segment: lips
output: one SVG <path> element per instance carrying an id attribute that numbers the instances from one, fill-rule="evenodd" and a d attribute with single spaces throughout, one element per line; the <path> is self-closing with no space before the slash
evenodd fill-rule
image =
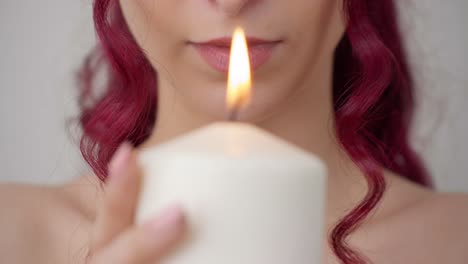
<path id="1" fill-rule="evenodd" d="M 229 69 L 229 58 L 230 54 L 231 38 L 220 38 L 201 43 L 191 43 L 206 63 L 216 70 L 225 73 L 227 73 Z M 280 41 L 271 41 L 254 38 L 247 38 L 247 41 L 249 49 L 249 56 L 252 70 L 257 69 L 266 63 L 270 58 L 276 46 L 282 42 Z"/>

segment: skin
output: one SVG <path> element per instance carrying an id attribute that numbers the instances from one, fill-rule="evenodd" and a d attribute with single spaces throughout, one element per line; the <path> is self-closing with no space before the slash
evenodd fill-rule
<path id="1" fill-rule="evenodd" d="M 56 186 L 37 186 L 6 184 L 0 186 L 0 205 L 2 209 L 0 220 L 0 263 L 84 263 L 86 255 L 91 252 L 88 262 L 94 264 L 115 263 L 116 257 L 124 263 L 154 263 L 176 250 L 179 241 L 183 239 L 185 224 L 183 213 L 175 207 L 170 214 L 155 216 L 154 220 L 137 227 L 132 221 L 138 191 L 139 171 L 135 163 L 135 157 L 143 149 L 152 147 L 193 129 L 224 118 L 224 89 L 227 76 L 210 68 L 187 43 L 191 41 L 202 41 L 230 35 L 234 27 L 239 24 L 245 28 L 247 35 L 283 41 L 275 51 L 271 60 L 254 73 L 255 89 L 251 105 L 240 113 L 240 120 L 252 123 L 297 145 L 319 156 L 328 165 L 326 228 L 330 231 L 349 208 L 353 208 L 364 196 L 367 190 L 365 177 L 339 145 L 332 127 L 333 117 L 331 83 L 333 51 L 344 31 L 345 25 L 341 11 L 341 2 L 337 0 L 207 0 L 189 1 L 157 0 L 120 1 L 123 11 L 132 33 L 159 74 L 159 107 L 157 123 L 151 136 L 142 146 L 131 151 L 124 147 L 120 149 L 110 164 L 110 181 L 103 187 L 93 175 L 85 175 L 65 184 Z M 468 230 L 465 225 L 468 221 L 468 195 L 439 193 L 409 182 L 398 175 L 385 171 L 388 188 L 378 208 L 361 227 L 351 234 L 348 243 L 375 263 L 464 263 L 467 258 Z M 339 263 L 327 244 L 324 236 L 324 263 Z"/>

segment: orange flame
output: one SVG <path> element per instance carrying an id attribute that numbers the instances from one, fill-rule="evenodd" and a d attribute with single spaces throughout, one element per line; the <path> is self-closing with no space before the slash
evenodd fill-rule
<path id="1" fill-rule="evenodd" d="M 251 90 L 251 73 L 248 49 L 246 38 L 242 28 L 236 28 L 232 40 L 230 56 L 226 101 L 228 109 L 234 113 L 238 111 L 249 103 Z"/>

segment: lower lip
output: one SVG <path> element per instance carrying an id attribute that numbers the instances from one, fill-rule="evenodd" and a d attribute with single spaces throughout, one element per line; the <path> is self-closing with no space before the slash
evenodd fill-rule
<path id="1" fill-rule="evenodd" d="M 216 70 L 221 72 L 228 73 L 229 67 L 230 47 L 223 47 L 207 44 L 194 44 L 194 46 L 198 52 L 205 61 L 208 64 Z M 249 56 L 252 70 L 254 70 L 265 64 L 270 58 L 274 49 L 279 43 L 277 42 L 270 43 L 260 44 L 253 45 L 249 47 Z"/>

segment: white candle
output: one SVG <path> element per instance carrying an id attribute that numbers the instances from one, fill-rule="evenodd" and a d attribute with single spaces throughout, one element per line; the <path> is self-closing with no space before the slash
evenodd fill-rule
<path id="1" fill-rule="evenodd" d="M 324 212 L 325 182 L 325 167 L 317 158 L 286 142 L 264 131 L 247 124 L 227 122 L 213 124 L 141 153 L 139 161 L 144 173 L 143 185 L 136 222 L 141 222 L 153 216 L 166 206 L 175 202 L 181 203 L 187 216 L 189 228 L 188 238 L 176 252 L 160 263 L 165 264 L 307 264 L 320 263 L 321 259 Z"/>
<path id="2" fill-rule="evenodd" d="M 326 171 L 324 164 L 315 156 L 267 132 L 248 124 L 233 122 L 220 122 L 199 129 L 150 149 L 143 150 L 138 157 L 138 161 L 143 171 L 142 190 L 140 196 L 136 219 L 140 223 L 152 217 L 169 204 L 178 203 L 182 205 L 188 221 L 189 233 L 185 242 L 178 251 L 162 261 L 161 264 L 307 264 L 320 263 L 322 254 Z M 237 110 L 247 101 L 250 87 L 250 71 L 247 47 L 243 33 L 237 30 L 233 39 L 228 88 L 229 97 L 227 103 L 233 110 L 231 117 L 235 118 Z"/>

